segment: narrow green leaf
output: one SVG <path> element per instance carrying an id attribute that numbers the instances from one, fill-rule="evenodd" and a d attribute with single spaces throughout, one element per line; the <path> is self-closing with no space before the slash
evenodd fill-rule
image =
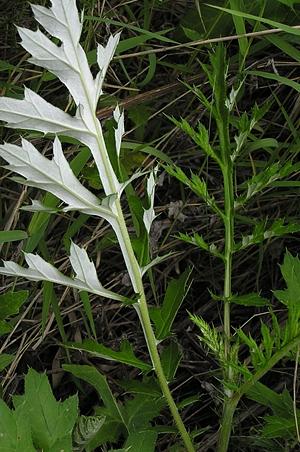
<path id="1" fill-rule="evenodd" d="M 285 417 L 271 416 L 267 416 L 265 419 L 266 423 L 262 430 L 262 436 L 266 438 L 283 438 L 287 440 L 296 440 L 297 434 L 295 424 L 295 419 L 292 417 L 287 418 L 285 415 Z"/>
<path id="2" fill-rule="evenodd" d="M 266 36 L 266 39 L 281 50 L 286 54 L 297 61 L 300 62 L 300 52 L 296 47 L 289 43 L 287 39 L 283 37 L 276 35 L 268 35 L 270 36 Z"/>
<path id="3" fill-rule="evenodd" d="M 292 88 L 298 92 L 300 92 L 300 84 L 286 77 L 278 75 L 278 74 L 261 71 L 249 71 L 249 74 L 252 75 L 276 81 L 280 84 L 282 84 L 288 86 Z"/>
<path id="4" fill-rule="evenodd" d="M 23 240 L 28 238 L 28 233 L 27 235 L 26 231 L 18 230 L 13 230 L 11 231 L 0 231 L 0 244 L 3 243 L 18 241 Z"/>
<path id="5" fill-rule="evenodd" d="M 174 380 L 176 372 L 180 363 L 182 356 L 182 352 L 179 347 L 178 343 L 174 341 L 172 341 L 169 345 L 164 348 L 161 354 L 161 360 L 165 375 L 168 382 L 172 382 Z"/>
<path id="6" fill-rule="evenodd" d="M 156 39 L 160 41 L 170 43 L 177 44 L 179 43 L 167 37 L 163 36 L 163 32 L 164 33 L 171 30 L 164 30 L 160 33 L 148 31 L 148 30 L 135 26 L 131 24 L 127 24 L 127 23 L 109 19 L 107 17 L 103 18 L 98 16 L 91 16 L 87 15 L 89 16 L 84 16 L 84 19 L 87 20 L 94 21 L 102 23 L 103 22 L 106 24 L 113 25 L 134 31 L 143 34 L 147 35 L 151 38 Z"/>
<path id="7" fill-rule="evenodd" d="M 123 341 L 121 345 L 121 351 L 115 351 L 103 345 L 92 340 L 86 340 L 81 343 L 67 343 L 63 345 L 70 349 L 85 351 L 95 356 L 108 360 L 116 361 L 122 363 L 138 368 L 143 371 L 147 372 L 152 370 L 152 366 L 142 361 L 136 357 L 133 351 L 132 347 L 128 341 Z"/>
<path id="8" fill-rule="evenodd" d="M 142 88 L 148 84 L 152 80 L 155 75 L 156 71 L 157 61 L 156 55 L 151 53 L 148 55 L 149 65 L 148 70 L 146 74 L 146 76 L 142 82 L 139 82 L 139 87 Z"/>
<path id="9" fill-rule="evenodd" d="M 79 295 L 83 304 L 85 314 L 86 314 L 92 333 L 95 339 L 97 337 L 95 325 L 94 320 L 91 303 L 89 298 L 89 294 L 85 291 L 81 291 L 80 290 Z"/>
<path id="10" fill-rule="evenodd" d="M 270 304 L 269 300 L 260 296 L 259 294 L 253 293 L 248 293 L 250 294 L 240 295 L 234 295 L 230 298 L 230 302 L 236 304 L 246 306 L 250 306 L 261 307 L 266 306 Z"/>
<path id="11" fill-rule="evenodd" d="M 162 304 L 161 308 L 150 308 L 150 314 L 151 318 L 155 325 L 156 333 L 156 338 L 159 340 L 163 340 L 171 335 L 171 329 L 177 313 L 180 307 L 183 302 L 188 291 L 190 286 L 191 269 L 187 268 L 185 272 L 177 279 L 172 279 L 169 284 Z"/>
<path id="12" fill-rule="evenodd" d="M 50 306 L 52 307 L 53 311 L 58 327 L 62 339 L 65 343 L 67 341 L 67 337 L 64 326 L 63 320 L 61 315 L 59 303 L 54 289 L 53 283 L 48 281 L 43 281 L 43 297 L 42 320 L 42 324 L 43 332 L 47 321 Z"/>
<path id="13" fill-rule="evenodd" d="M 220 10 L 235 16 L 240 17 L 247 19 L 253 20 L 269 25 L 273 28 L 277 28 L 287 33 L 292 34 L 298 36 L 300 36 L 300 30 L 296 28 L 294 28 L 288 25 L 269 19 L 257 16 L 243 12 L 229 9 L 210 4 L 209 6 L 216 9 Z"/>
<path id="14" fill-rule="evenodd" d="M 241 35 L 245 34 L 246 33 L 246 29 L 243 17 L 238 16 L 234 16 L 233 19 L 236 31 L 236 34 Z M 247 37 L 239 38 L 238 42 L 241 56 L 244 58 L 246 57 L 248 50 L 248 41 Z M 230 0 L 230 5 L 231 9 L 241 11 L 243 11 L 245 7 L 244 2 L 243 0 Z"/>
<path id="15" fill-rule="evenodd" d="M 87 365 L 68 365 L 66 364 L 62 366 L 65 371 L 72 373 L 72 375 L 85 381 L 95 388 L 100 398 L 108 410 L 112 418 L 120 421 L 124 423 L 123 417 L 118 404 L 111 391 L 106 379 L 95 367 Z"/>

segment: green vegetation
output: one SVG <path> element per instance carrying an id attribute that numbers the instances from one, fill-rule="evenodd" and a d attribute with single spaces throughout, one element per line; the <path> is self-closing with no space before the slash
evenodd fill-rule
<path id="1" fill-rule="evenodd" d="M 245 451 L 294 450 L 300 445 L 300 412 L 297 399 L 300 334 L 300 260 L 297 255 L 300 228 L 298 198 L 300 184 L 298 98 L 299 35 L 299 1 L 219 0 L 210 5 L 199 0 L 186 9 L 182 1 L 150 0 L 106 4 L 95 0 L 53 0 L 36 2 L 31 9 L 25 2 L 15 15 L 4 9 L 3 38 L 7 44 L 0 56 L 1 84 L 0 110 L 1 132 L 0 156 L 6 163 L 2 173 L 0 249 L 4 263 L 0 268 L 3 289 L 0 295 L 0 369 L 2 376 L 0 407 L 0 451 L 90 451 Z"/>

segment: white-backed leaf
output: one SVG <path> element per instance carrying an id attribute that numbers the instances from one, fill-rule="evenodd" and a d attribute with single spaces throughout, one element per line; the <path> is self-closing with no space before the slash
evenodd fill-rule
<path id="1" fill-rule="evenodd" d="M 6 121 L 9 127 L 42 131 L 44 133 L 52 133 L 68 135 L 79 140 L 90 148 L 98 168 L 104 189 L 106 194 L 119 193 L 120 186 L 109 159 L 100 124 L 95 114 L 99 92 L 108 66 L 119 40 L 119 35 L 110 38 L 106 47 L 99 46 L 98 53 L 98 61 L 100 69 L 97 80 L 93 79 L 85 52 L 79 43 L 82 28 L 77 9 L 75 0 L 54 0 L 50 9 L 40 6 L 32 6 L 36 20 L 52 35 L 61 40 L 61 44 L 57 45 L 44 35 L 40 30 L 34 31 L 19 27 L 23 47 L 33 56 L 31 62 L 46 68 L 58 76 L 63 83 L 67 86 L 78 107 L 75 118 L 71 116 L 52 105 L 30 90 L 25 88 L 25 98 L 21 100 L 2 97 L 0 101 L 0 120 Z"/>
<path id="2" fill-rule="evenodd" d="M 118 33 L 114 36 L 110 36 L 106 46 L 105 47 L 99 44 L 97 48 L 97 62 L 100 69 L 99 73 L 97 74 L 96 81 L 97 92 L 98 98 L 102 93 L 102 87 L 105 76 L 109 65 L 114 55 L 116 49 L 119 42 L 120 37 L 120 33 Z"/>
<path id="3" fill-rule="evenodd" d="M 29 89 L 25 88 L 25 96 L 23 100 L 4 97 L 0 97 L 0 120 L 8 122 L 7 126 L 13 128 L 19 128 L 40 131 L 44 133 L 52 133 L 62 135 L 67 135 L 80 141 L 90 148 L 96 163 L 104 189 L 106 194 L 119 193 L 120 185 L 114 172 L 111 163 L 107 154 L 106 147 L 102 133 L 100 122 L 96 120 L 98 124 L 98 137 L 95 131 L 88 129 L 81 117 L 82 108 L 79 108 L 77 116 L 73 117 L 50 104 L 40 96 Z M 93 124 L 89 122 L 89 127 L 97 127 Z"/>
<path id="4" fill-rule="evenodd" d="M 0 274 L 8 275 L 9 276 L 22 277 L 32 281 L 47 281 L 66 286 L 75 288 L 79 290 L 83 290 L 108 298 L 120 301 L 125 301 L 124 297 L 106 289 L 100 284 L 99 280 L 95 281 L 95 286 L 91 286 L 92 279 L 89 280 L 89 284 L 77 278 L 72 278 L 64 275 L 55 267 L 47 262 L 38 255 L 36 255 L 29 253 L 24 253 L 25 258 L 28 268 L 25 268 L 11 261 L 4 261 L 4 267 L 0 267 Z"/>
<path id="5" fill-rule="evenodd" d="M 50 34 L 56 37 L 63 41 L 69 37 L 69 28 L 71 31 L 72 41 L 74 45 L 78 44 L 81 35 L 82 25 L 80 22 L 75 0 L 51 0 L 52 6 L 51 8 L 47 8 L 37 5 L 31 5 L 35 18 L 45 29 Z"/>
<path id="6" fill-rule="evenodd" d="M 74 271 L 76 275 L 76 279 L 83 282 L 88 286 L 92 288 L 97 288 L 99 291 L 103 288 L 99 281 L 97 274 L 96 269 L 93 263 L 89 258 L 86 251 L 78 246 L 72 242 L 70 249 L 70 261 Z"/>
<path id="7" fill-rule="evenodd" d="M 0 156 L 9 162 L 8 168 L 26 178 L 25 184 L 31 186 L 46 190 L 50 192 L 69 205 L 65 210 L 78 210 L 85 213 L 100 216 L 110 221 L 114 216 L 109 206 L 101 206 L 99 199 L 83 186 L 75 176 L 68 163 L 63 153 L 60 141 L 56 138 L 53 145 L 53 150 L 54 156 L 52 160 L 45 158 L 31 143 L 26 140 L 22 139 L 22 147 L 9 144 L 0 145 Z"/>
<path id="8" fill-rule="evenodd" d="M 155 168 L 151 173 L 148 179 L 147 180 L 147 193 L 150 205 L 148 209 L 144 209 L 144 212 L 143 219 L 146 229 L 148 233 L 149 234 L 152 223 L 156 216 L 155 214 L 154 207 L 155 185 L 156 187 L 156 176 L 158 169 L 159 168 Z"/>
<path id="9" fill-rule="evenodd" d="M 33 130 L 40 131 L 44 133 L 56 133 L 65 134 L 77 138 L 87 131 L 83 121 L 78 118 L 73 117 L 47 102 L 40 96 L 31 90 L 25 87 L 24 92 L 25 96 L 22 100 L 5 97 L 0 97 L 0 120 L 7 122 L 7 127 Z"/>
<path id="10" fill-rule="evenodd" d="M 120 156 L 121 144 L 122 138 L 125 132 L 124 123 L 124 112 L 121 113 L 118 105 L 117 105 L 113 113 L 114 118 L 117 125 L 117 127 L 115 130 L 115 138 L 116 150 L 118 157 Z"/>
<path id="11" fill-rule="evenodd" d="M 21 45 L 33 56 L 30 61 L 34 64 L 44 67 L 53 73 L 66 85 L 75 101 L 76 105 L 80 105 L 84 106 L 83 115 L 86 124 L 92 120 L 91 113 L 96 107 L 97 102 L 96 91 L 96 85 L 90 70 L 86 55 L 79 43 L 82 27 L 79 18 L 75 0 L 60 1 L 54 0 L 50 9 L 37 6 L 32 7 L 36 20 L 53 36 L 58 37 L 61 41 L 61 45 L 56 45 L 40 31 L 33 31 L 23 28 L 18 29 L 21 39 L 22 37 Z"/>

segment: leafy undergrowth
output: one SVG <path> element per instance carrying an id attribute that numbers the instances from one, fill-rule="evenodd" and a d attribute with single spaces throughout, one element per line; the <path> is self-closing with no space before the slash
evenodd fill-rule
<path id="1" fill-rule="evenodd" d="M 242 397 L 234 417 L 230 447 L 232 451 L 297 450 L 299 439 L 297 389 L 298 348 L 287 349 L 299 332 L 299 214 L 299 138 L 298 99 L 299 29 L 290 27 L 300 23 L 298 1 L 260 0 L 249 3 L 243 0 L 213 1 L 213 6 L 232 10 L 226 11 L 207 6 L 205 2 L 154 0 L 127 2 L 83 0 L 76 3 L 84 13 L 82 43 L 94 76 L 96 72 L 96 42 L 106 43 L 110 34 L 122 30 L 121 39 L 103 86 L 104 93 L 97 107 L 98 118 L 105 122 L 105 138 L 114 171 L 123 182 L 140 170 L 143 174 L 124 188 L 128 202 L 123 205 L 134 250 L 142 267 L 149 265 L 148 257 L 159 258 L 148 271 L 144 285 L 163 368 L 177 406 L 198 451 L 216 450 L 224 400 L 231 390 Z M 95 450 L 168 451 L 184 450 L 154 374 L 141 327 L 132 305 L 135 301 L 116 240 L 107 223 L 88 212 L 64 211 L 57 196 L 17 184 L 6 168 L 1 171 L 0 258 L 24 265 L 24 252 L 38 254 L 68 276 L 72 270 L 67 256 L 75 250 L 73 242 L 87 250 L 105 290 L 109 290 L 111 299 L 71 287 L 53 284 L 50 280 L 40 283 L 2 277 L 0 311 L 2 398 L 0 405 L 0 450 L 91 451 Z M 1 95 L 23 100 L 24 85 L 67 113 L 75 114 L 75 103 L 53 74 L 27 62 L 27 55 L 19 45 L 15 25 L 37 29 L 28 4 L 7 9 L 6 2 L 0 2 L 3 13 L 0 39 L 4 44 L 0 51 Z M 224 40 L 228 55 L 224 67 L 231 161 L 235 160 L 235 245 L 231 279 L 232 293 L 224 298 L 224 227 L 220 213 L 224 205 L 222 169 L 218 161 L 221 146 L 220 133 L 215 118 L 218 108 L 220 81 L 209 54 L 215 52 L 213 39 L 248 32 L 257 33 L 237 40 Z M 86 189 L 102 198 L 103 186 L 88 147 L 63 134 L 59 137 L 69 164 Z M 144 210 L 152 209 L 147 183 L 148 171 L 159 163 L 155 196 L 155 217 L 149 234 L 142 219 Z M 119 161 L 115 155 L 115 122 L 112 116 L 117 103 L 125 112 L 126 133 L 121 144 Z M 230 304 L 232 353 L 224 363 L 223 302 Z M 29 130 L 21 133 L 47 158 L 52 158 L 52 148 L 40 132 Z M 1 139 L 19 146 L 19 131 L 1 127 Z M 263 34 L 271 28 L 282 28 L 280 22 L 290 26 L 280 33 Z M 263 369 L 267 369 L 250 387 L 244 386 Z M 196 46 L 196 41 L 210 41 Z M 49 5 L 42 0 L 34 4 Z"/>

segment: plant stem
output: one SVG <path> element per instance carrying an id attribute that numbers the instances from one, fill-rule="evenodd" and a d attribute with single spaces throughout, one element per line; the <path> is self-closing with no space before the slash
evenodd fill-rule
<path id="1" fill-rule="evenodd" d="M 232 278 L 232 257 L 234 249 L 234 200 L 233 177 L 233 170 L 232 163 L 228 161 L 223 168 L 224 194 L 224 216 L 223 218 L 225 230 L 225 244 L 224 259 L 225 263 L 224 286 L 224 330 L 225 362 L 229 362 L 230 354 L 231 326 L 230 317 L 230 301 L 232 294 L 231 282 Z M 233 373 L 229 367 L 225 372 L 225 376 L 230 382 Z"/>
<path id="2" fill-rule="evenodd" d="M 227 452 L 230 438 L 231 434 L 233 417 L 236 407 L 239 401 L 233 398 L 228 398 L 224 403 L 223 412 L 218 440 L 217 451 L 220 452 Z"/>
<path id="3" fill-rule="evenodd" d="M 229 156 L 222 167 L 224 190 L 224 214 L 223 219 L 225 230 L 225 241 L 224 260 L 225 264 L 224 275 L 224 327 L 224 360 L 226 365 L 230 361 L 231 357 L 230 343 L 231 339 L 230 301 L 232 294 L 232 258 L 234 250 L 234 196 L 233 173 L 233 166 Z M 226 452 L 228 448 L 231 433 L 233 416 L 236 405 L 232 400 L 233 392 L 225 387 L 224 389 L 225 397 L 217 450 L 219 452 Z M 225 382 L 231 382 L 233 377 L 231 367 L 227 366 L 224 370 L 224 378 Z"/>
<path id="4" fill-rule="evenodd" d="M 143 285 L 141 271 L 133 250 L 121 206 L 120 201 L 116 200 L 116 205 L 119 229 L 127 252 L 127 260 L 129 260 L 132 271 L 133 286 L 137 289 L 139 296 L 136 309 L 142 326 L 148 349 L 151 360 L 163 394 L 167 402 L 183 442 L 188 452 L 195 452 L 194 446 L 182 420 L 175 402 L 173 398 L 164 373 L 157 347 L 157 341 L 152 327 Z"/>

